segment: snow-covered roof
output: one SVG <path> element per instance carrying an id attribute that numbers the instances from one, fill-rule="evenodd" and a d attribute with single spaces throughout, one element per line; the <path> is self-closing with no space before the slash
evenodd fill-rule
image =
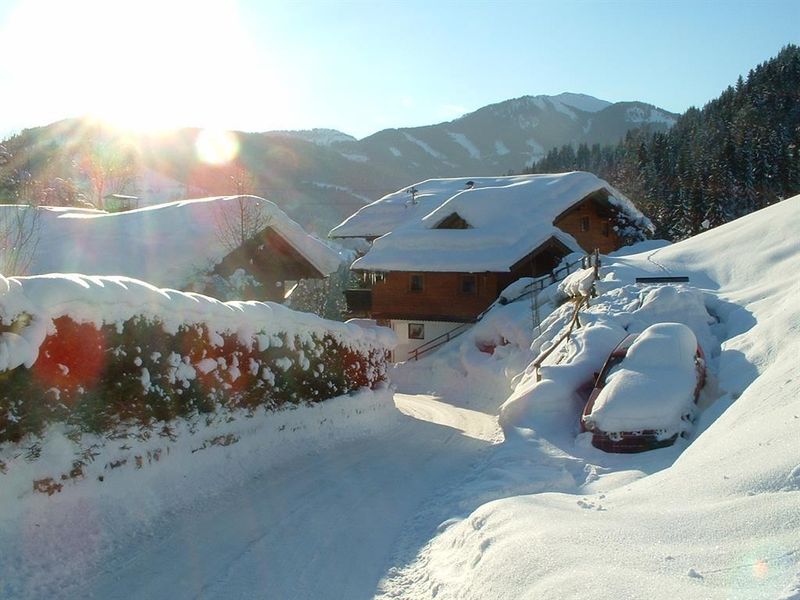
<path id="1" fill-rule="evenodd" d="M 431 180 L 416 184 L 418 204 L 404 207 L 399 200 L 408 194 L 400 191 L 366 207 L 350 219 L 359 218 L 366 232 L 367 212 L 370 208 L 375 231 L 380 227 L 394 227 L 391 231 L 376 240 L 368 253 L 353 264 L 354 269 L 374 271 L 499 272 L 509 271 L 512 265 L 553 237 L 575 252 L 582 250 L 574 238 L 555 227 L 552 222 L 562 213 L 597 190 L 606 190 L 609 202 L 638 222 L 649 223 L 628 199 L 602 179 L 585 172 L 571 172 L 563 174 L 440 180 Z M 464 229 L 436 229 L 450 215 L 457 215 L 469 226 Z M 476 185 L 467 189 L 466 181 L 473 181 Z M 346 228 L 350 220 L 336 228 Z"/>
<path id="2" fill-rule="evenodd" d="M 525 179 L 529 176 L 517 176 L 513 177 L 473 177 L 437 179 L 429 179 L 389 194 L 362 208 L 328 233 L 330 237 L 352 237 L 375 238 L 394 230 L 402 224 L 426 215 L 456 194 L 466 189 L 470 181 L 477 188 L 494 187 L 506 185 L 513 181 Z M 409 190 L 417 190 L 413 197 Z"/>
<path id="3" fill-rule="evenodd" d="M 268 218 L 269 225 L 320 272 L 326 275 L 336 271 L 341 263 L 339 255 L 321 241 L 309 235 L 272 202 L 253 196 L 227 196 L 178 201 L 120 213 L 63 208 L 39 208 L 39 228 L 34 256 L 28 270 L 32 274 L 61 273 L 81 273 L 93 275 L 120 275 L 136 278 L 161 287 L 181 288 L 200 272 L 206 272 L 231 252 L 219 230 L 225 214 L 234 219 L 240 209 L 239 200 L 258 209 Z M 2 211 L 37 210 L 15 206 L 0 206 Z"/>

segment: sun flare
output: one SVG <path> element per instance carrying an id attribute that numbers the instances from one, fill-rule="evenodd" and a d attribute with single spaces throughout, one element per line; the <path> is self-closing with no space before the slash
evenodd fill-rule
<path id="1" fill-rule="evenodd" d="M 239 149 L 239 141 L 235 134 L 228 131 L 220 130 L 207 129 L 200 132 L 195 143 L 195 147 L 198 157 L 204 162 L 211 165 L 221 165 L 230 162 L 238 155 Z"/>

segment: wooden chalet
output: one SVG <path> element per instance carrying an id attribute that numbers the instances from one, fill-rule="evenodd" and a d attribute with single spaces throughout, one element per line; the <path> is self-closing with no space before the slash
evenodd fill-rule
<path id="1" fill-rule="evenodd" d="M 632 230 L 623 231 L 621 224 L 638 223 L 640 235 L 650 223 L 620 194 L 605 182 L 587 173 L 570 173 L 561 175 L 539 175 L 493 179 L 490 187 L 481 187 L 480 178 L 471 178 L 472 187 L 458 185 L 456 194 L 438 200 L 438 205 L 423 215 L 400 222 L 396 229 L 375 240 L 371 249 L 351 267 L 362 275 L 364 288 L 347 291 L 348 309 L 352 316 L 371 318 L 393 328 L 399 339 L 394 360 L 405 360 L 414 349 L 454 329 L 458 324 L 473 322 L 509 285 L 523 277 L 535 277 L 551 272 L 567 254 L 595 250 L 608 253 L 624 245 Z M 426 181 L 415 185 L 424 194 Z M 381 226 L 387 225 L 383 214 Z"/>
<path id="2" fill-rule="evenodd" d="M 68 208 L 42 208 L 38 214 L 41 230 L 39 245 L 29 268 L 30 275 L 54 272 L 128 276 L 159 287 L 198 292 L 225 299 L 284 301 L 289 285 L 302 279 L 322 279 L 337 271 L 341 264 L 339 254 L 321 241 L 307 233 L 272 202 L 252 196 L 228 196 L 177 201 L 118 213 Z M 243 243 L 229 233 L 232 226 L 234 231 L 251 232 L 248 240 Z"/>
<path id="3" fill-rule="evenodd" d="M 140 200 L 138 196 L 119 194 L 114 194 L 108 194 L 104 196 L 104 209 L 109 212 L 122 212 L 138 209 Z"/>

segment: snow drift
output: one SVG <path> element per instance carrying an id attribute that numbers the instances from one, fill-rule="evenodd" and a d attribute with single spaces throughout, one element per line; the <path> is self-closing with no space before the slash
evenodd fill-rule
<path id="1" fill-rule="evenodd" d="M 690 328 L 678 323 L 660 323 L 647 328 L 633 343 L 619 368 L 608 374 L 603 388 L 597 398 L 591 412 L 584 417 L 588 427 L 590 422 L 603 432 L 626 432 L 648 430 L 663 430 L 662 437 L 669 438 L 681 429 L 680 416 L 694 414 L 694 394 L 698 381 L 695 364 L 697 341 Z"/>

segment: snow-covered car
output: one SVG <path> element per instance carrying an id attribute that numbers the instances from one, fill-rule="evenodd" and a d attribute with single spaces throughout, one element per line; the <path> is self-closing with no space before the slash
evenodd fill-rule
<path id="1" fill-rule="evenodd" d="M 592 445 L 607 452 L 639 452 L 672 445 L 679 435 L 690 428 L 695 416 L 698 395 L 705 382 L 706 373 L 704 355 L 691 328 L 679 323 L 660 323 L 645 329 L 642 333 L 629 335 L 614 349 L 597 377 L 581 418 L 581 430 L 592 432 Z"/>

